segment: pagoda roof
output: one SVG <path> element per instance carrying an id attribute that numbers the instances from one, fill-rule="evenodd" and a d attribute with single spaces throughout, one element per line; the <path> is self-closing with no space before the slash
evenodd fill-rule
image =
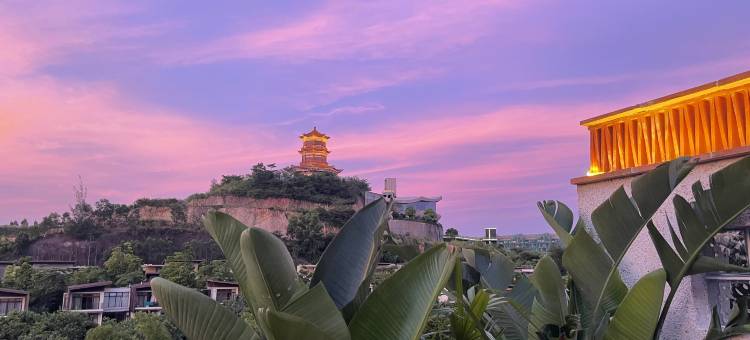
<path id="1" fill-rule="evenodd" d="M 330 137 L 318 131 L 316 127 L 315 127 L 309 132 L 301 135 L 300 138 L 307 137 L 319 137 L 328 139 Z"/>

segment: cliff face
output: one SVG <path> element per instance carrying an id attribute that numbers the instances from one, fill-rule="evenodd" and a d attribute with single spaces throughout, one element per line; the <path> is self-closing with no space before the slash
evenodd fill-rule
<path id="1" fill-rule="evenodd" d="M 168 224 L 172 224 L 175 222 L 172 210 L 170 207 L 143 206 L 138 209 L 139 221 L 150 221 L 163 222 Z"/>
<path id="2" fill-rule="evenodd" d="M 261 228 L 271 232 L 279 232 L 286 235 L 289 217 L 299 214 L 306 210 L 311 210 L 319 207 L 328 210 L 334 206 L 329 205 L 283 198 L 276 198 L 258 199 L 247 197 L 223 196 L 212 196 L 207 198 L 190 200 L 187 205 L 187 217 L 189 222 L 200 223 L 202 216 L 213 209 L 229 214 L 246 225 Z M 362 202 L 349 206 L 356 211 L 362 208 Z"/>

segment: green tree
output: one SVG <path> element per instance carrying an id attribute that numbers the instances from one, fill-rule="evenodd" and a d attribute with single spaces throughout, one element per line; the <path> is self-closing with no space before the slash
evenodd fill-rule
<path id="1" fill-rule="evenodd" d="M 73 285 L 82 284 L 95 282 L 108 280 L 109 278 L 108 274 L 103 268 L 97 267 L 84 267 L 86 268 L 77 269 L 71 273 L 68 279 L 68 284 Z"/>
<path id="2" fill-rule="evenodd" d="M 59 340 L 84 340 L 87 330 L 96 326 L 85 314 L 68 312 L 56 312 L 48 314 L 41 314 L 27 333 L 18 338 L 22 340 L 52 339 Z"/>
<path id="3" fill-rule="evenodd" d="M 445 235 L 448 236 L 455 237 L 459 235 L 459 232 L 454 228 L 449 228 L 445 231 Z"/>
<path id="4" fill-rule="evenodd" d="M 133 246 L 130 242 L 126 242 L 121 245 L 113 248 L 108 258 L 104 263 L 104 267 L 107 273 L 116 285 L 126 285 L 130 283 L 142 282 L 145 278 L 142 273 L 142 267 L 143 261 L 134 254 Z"/>
<path id="5" fill-rule="evenodd" d="M 427 223 L 435 224 L 439 221 L 439 217 L 436 212 L 432 209 L 429 208 L 424 211 L 422 216 L 422 220 Z"/>
<path id="6" fill-rule="evenodd" d="M 411 207 L 407 207 L 404 212 L 405 217 L 410 220 L 412 220 L 416 218 L 416 212 L 415 208 Z"/>
<path id="7" fill-rule="evenodd" d="M 303 259 L 311 263 L 316 263 L 331 238 L 323 233 L 323 226 L 316 211 L 305 211 L 300 215 L 289 218 L 287 233 L 291 247 L 290 251 L 294 257 Z"/>
<path id="8" fill-rule="evenodd" d="M 197 281 L 193 263 L 193 255 L 188 251 L 179 251 L 167 257 L 165 265 L 160 272 L 160 277 L 166 279 L 184 286 L 195 288 L 197 287 Z"/>
<path id="9" fill-rule="evenodd" d="M 233 281 L 234 279 L 231 269 L 226 260 L 214 260 L 207 263 L 204 263 L 199 266 L 197 274 L 197 286 L 200 288 L 205 288 L 205 284 L 207 279 L 213 279 L 223 281 Z"/>
<path id="10" fill-rule="evenodd" d="M 120 322 L 113 320 L 106 320 L 99 326 L 88 330 L 85 336 L 85 340 L 130 340 L 141 339 L 131 319 Z"/>
<path id="11" fill-rule="evenodd" d="M 140 312 L 135 314 L 133 320 L 135 324 L 135 328 L 145 340 L 168 340 L 172 339 L 172 335 L 170 333 L 169 328 L 166 324 L 166 320 L 162 316 L 149 313 L 142 313 Z"/>
<path id="12" fill-rule="evenodd" d="M 3 279 L 3 285 L 10 288 L 23 290 L 27 290 L 32 287 L 34 283 L 33 279 L 34 271 L 30 262 L 32 260 L 28 257 L 22 257 L 13 265 L 6 267 Z"/>
<path id="13" fill-rule="evenodd" d="M 28 289 L 30 294 L 30 302 L 29 306 L 31 310 L 39 312 L 50 312 L 58 310 L 62 303 L 62 298 L 67 286 L 67 274 L 56 270 L 39 270 L 33 272 L 33 278 L 34 284 Z"/>

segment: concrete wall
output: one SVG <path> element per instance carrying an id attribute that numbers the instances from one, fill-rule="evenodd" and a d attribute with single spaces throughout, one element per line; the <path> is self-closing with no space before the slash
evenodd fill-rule
<path id="1" fill-rule="evenodd" d="M 439 241 L 442 240 L 443 231 L 441 226 L 437 225 L 414 221 L 402 220 L 391 220 L 389 223 L 389 227 L 391 232 L 398 235 L 409 236 L 413 238 L 423 239 L 435 241 Z"/>
<path id="2" fill-rule="evenodd" d="M 662 339 L 703 339 L 710 322 L 711 308 L 708 301 L 706 280 L 703 275 L 696 275 L 684 279 L 674 300 L 664 328 Z M 621 265 L 621 272 L 623 280 L 630 288 L 641 277 L 649 272 L 661 267 L 661 263 L 645 227 L 626 255 Z M 624 185 L 626 191 L 630 196 L 630 182 L 636 177 L 631 177 L 581 185 L 577 187 L 580 214 L 586 225 L 593 231 L 591 220 L 591 212 L 612 194 L 620 185 Z M 708 179 L 711 174 L 729 164 L 733 163 L 737 159 L 729 159 L 698 165 L 681 183 L 676 189 L 674 193 L 683 196 L 689 201 L 693 201 L 691 187 L 694 182 L 701 181 L 704 187 L 708 187 Z M 667 240 L 671 240 L 666 222 L 665 214 L 674 217 L 674 211 L 671 195 L 654 217 L 654 221 L 660 231 Z"/>

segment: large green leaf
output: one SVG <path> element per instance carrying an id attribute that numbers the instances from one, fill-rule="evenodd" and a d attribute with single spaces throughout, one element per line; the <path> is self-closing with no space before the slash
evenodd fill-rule
<path id="1" fill-rule="evenodd" d="M 659 319 L 658 332 L 664 323 L 672 301 L 684 277 L 693 274 L 719 270 L 732 271 L 746 270 L 747 269 L 729 265 L 701 255 L 702 251 L 715 235 L 742 213 L 750 207 L 750 158 L 746 157 L 712 174 L 709 179 L 709 189 L 704 189 L 700 181 L 695 182 L 692 187 L 694 204 L 688 203 L 686 199 L 678 195 L 673 200 L 676 218 L 680 232 L 678 237 L 670 222 L 670 234 L 676 249 L 675 251 L 653 225 L 649 225 L 649 232 L 666 272 L 671 289 Z"/>
<path id="2" fill-rule="evenodd" d="M 292 340 L 296 339 L 315 340 L 328 340 L 337 339 L 328 334 L 312 323 L 300 317 L 287 313 L 265 309 L 259 313 L 258 321 L 266 331 L 267 340 Z"/>
<path id="3" fill-rule="evenodd" d="M 453 334 L 456 339 L 465 340 L 480 340 L 484 339 L 484 332 L 481 321 L 482 320 L 490 299 L 490 294 L 485 290 L 476 286 L 470 288 L 466 297 L 468 301 L 468 305 L 461 303 L 457 303 L 455 311 L 450 317 L 451 323 L 451 329 Z M 463 300 L 464 297 L 460 296 L 456 298 L 460 298 Z"/>
<path id="4" fill-rule="evenodd" d="M 224 307 L 207 296 L 193 289 L 182 286 L 158 277 L 151 280 L 151 285 L 158 300 L 168 318 L 174 322 L 177 326 L 188 338 L 196 340 L 229 340 L 240 339 L 247 340 L 258 339 L 257 335 L 248 324 L 236 316 L 234 312 Z"/>
<path id="5" fill-rule="evenodd" d="M 241 236 L 241 250 L 246 267 L 249 290 L 255 305 L 255 310 L 267 308 L 276 311 L 280 310 L 289 303 L 294 296 L 306 288 L 301 282 L 297 274 L 293 261 L 284 244 L 278 237 L 262 229 L 256 228 L 251 228 L 244 231 Z"/>
<path id="6" fill-rule="evenodd" d="M 311 286 L 322 281 L 339 310 L 353 301 L 363 281 L 367 279 L 372 267 L 377 264 L 382 235 L 387 225 L 388 204 L 381 198 L 367 205 L 356 213 L 342 228 L 323 253 L 311 280 Z"/>
<path id="7" fill-rule="evenodd" d="M 604 320 L 617 308 L 627 291 L 619 276 L 618 267 L 631 245 L 665 200 L 692 169 L 695 164 L 687 158 L 680 158 L 663 164 L 634 180 L 631 184 L 632 198 L 628 196 L 623 187 L 618 188 L 610 197 L 592 212 L 592 222 L 602 245 L 597 244 L 583 228 L 576 228 L 576 233 L 563 256 L 563 265 L 568 270 L 581 291 L 591 313 L 592 320 L 584 320 L 583 324 L 596 325 L 597 329 L 589 329 L 589 334 L 597 334 Z"/>
<path id="8" fill-rule="evenodd" d="M 656 327 L 663 299 L 666 274 L 661 268 L 646 275 L 639 280 L 628 293 L 615 313 L 605 334 L 605 339 L 618 340 L 618 339 L 629 340 L 647 340 L 652 338 Z"/>
<path id="9" fill-rule="evenodd" d="M 549 256 L 545 256 L 540 260 L 535 268 L 531 281 L 537 290 L 538 295 L 533 304 L 532 311 L 532 320 L 534 324 L 543 326 L 548 325 L 553 325 L 561 327 L 566 324 L 566 317 L 568 309 L 568 298 L 565 289 L 566 287 L 557 265 Z"/>
<path id="10" fill-rule="evenodd" d="M 229 215 L 224 213 L 212 211 L 206 214 L 203 220 L 204 225 L 206 229 L 211 236 L 220 247 L 228 263 L 244 297 L 253 308 L 256 304 L 250 291 L 250 281 L 247 276 L 247 270 L 242 255 L 240 241 L 242 232 L 249 228 Z"/>
<path id="11" fill-rule="evenodd" d="M 292 314 L 310 322 L 327 334 L 333 339 L 340 339 L 344 340 L 350 338 L 348 327 L 342 316 L 341 312 L 337 308 L 326 291 L 325 286 L 319 283 L 305 293 L 294 300 L 282 310 L 285 313 Z"/>
<path id="12" fill-rule="evenodd" d="M 512 290 L 504 296 L 499 299 L 492 299 L 488 305 L 487 311 L 495 322 L 503 329 L 503 333 L 507 339 L 527 339 L 530 329 L 533 335 L 540 330 L 539 325 L 530 327 L 531 311 L 537 292 L 529 279 L 522 275 L 516 282 Z"/>
<path id="13" fill-rule="evenodd" d="M 468 265 L 479 273 L 479 280 L 485 288 L 501 291 L 506 289 L 512 281 L 514 275 L 515 263 L 498 251 L 491 251 L 480 248 L 462 248 L 462 254 Z M 470 278 L 464 278 L 465 281 Z"/>
<path id="14" fill-rule="evenodd" d="M 355 315 L 349 325 L 352 336 L 354 340 L 377 339 L 418 339 L 425 325 L 434 302 L 450 276 L 457 256 L 454 250 L 450 249 L 444 244 L 440 244 L 417 257 L 378 286 Z"/>
<path id="15" fill-rule="evenodd" d="M 539 209 L 545 219 L 559 237 L 563 245 L 566 246 L 572 241 L 571 231 L 572 231 L 574 217 L 571 209 L 561 202 L 554 200 L 546 200 L 537 203 Z"/>
<path id="16" fill-rule="evenodd" d="M 585 228 L 576 231 L 572 241 L 563 254 L 563 265 L 575 282 L 591 318 L 590 320 L 582 320 L 583 324 L 592 326 L 588 330 L 589 334 L 596 334 L 600 330 L 598 326 L 602 324 L 602 320 L 607 319 L 607 313 L 615 310 L 627 293 L 628 289 L 620 277 L 617 271 L 612 272 L 613 264 L 612 260 L 606 253 L 602 247 L 593 240 Z"/>

